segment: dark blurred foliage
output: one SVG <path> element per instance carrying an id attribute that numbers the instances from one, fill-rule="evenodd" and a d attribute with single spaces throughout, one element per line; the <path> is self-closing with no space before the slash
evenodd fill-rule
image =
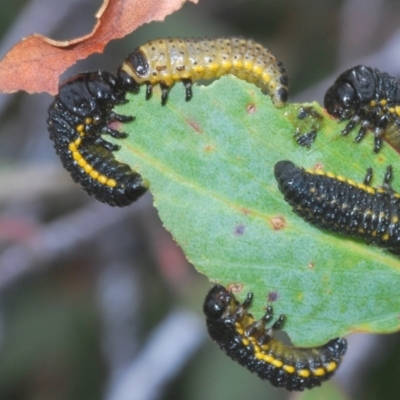
<path id="1" fill-rule="evenodd" d="M 51 100 L 49 94 L 0 96 L 0 225 L 0 400 L 46 399 L 71 400 L 173 399 L 210 400 L 256 398 L 287 399 L 290 394 L 273 388 L 228 359 L 206 336 L 201 310 L 202 300 L 209 287 L 207 280 L 194 271 L 170 236 L 162 227 L 149 195 L 127 209 L 112 209 L 87 197 L 62 168 L 49 140 L 46 127 L 47 108 Z M 149 39 L 165 36 L 196 36 L 241 35 L 254 38 L 269 47 L 288 68 L 292 84 L 292 100 L 321 101 L 327 85 L 343 68 L 368 60 L 370 64 L 400 77 L 399 1 L 391 0 L 308 0 L 200 0 L 199 5 L 187 4 L 164 22 L 146 25 L 125 39 L 111 42 L 104 53 L 79 62 L 64 74 L 64 78 L 83 70 L 115 70 L 130 51 Z M 14 0 L 1 4 L 0 23 L 0 56 L 24 36 L 36 32 L 62 41 L 90 32 L 95 20 L 94 15 L 100 5 L 100 0 Z M 354 399 L 399 399 L 399 334 L 388 336 L 361 335 L 350 337 L 350 350 L 338 375 L 338 381 Z"/>

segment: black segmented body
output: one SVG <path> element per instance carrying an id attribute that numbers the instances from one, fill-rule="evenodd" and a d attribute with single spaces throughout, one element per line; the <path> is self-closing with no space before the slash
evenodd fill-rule
<path id="1" fill-rule="evenodd" d="M 375 136 L 374 152 L 378 152 L 382 144 L 382 139 L 386 130 L 395 126 L 397 131 L 400 129 L 400 92 L 398 80 L 388 74 L 372 68 L 361 65 L 349 69 L 340 75 L 332 86 L 328 90 L 325 95 L 324 101 L 324 105 L 328 113 L 340 121 L 346 120 L 350 120 L 342 132 L 343 136 L 351 132 L 357 125 L 361 125 L 355 141 L 358 142 L 364 137 L 368 129 L 372 130 Z"/>
<path id="2" fill-rule="evenodd" d="M 81 184 L 82 188 L 90 195 L 94 195 L 97 200 L 115 206 L 126 206 L 133 202 L 146 191 L 146 185 L 139 174 L 131 169 L 128 165 L 118 162 L 114 157 L 113 152 L 118 148 L 101 138 L 101 134 L 108 134 L 118 138 L 124 138 L 127 134 L 111 129 L 108 125 L 112 121 L 127 122 L 134 118 L 116 114 L 112 112 L 114 106 L 125 102 L 125 94 L 128 87 L 126 82 L 121 83 L 118 77 L 108 72 L 99 71 L 78 74 L 60 86 L 60 91 L 49 108 L 48 128 L 57 153 L 60 157 L 64 167 L 70 172 L 73 180 Z"/>
<path id="3" fill-rule="evenodd" d="M 236 300 L 233 294 L 220 285 L 216 285 L 208 293 L 205 300 L 203 309 L 205 314 L 208 331 L 212 339 L 233 359 L 251 371 L 257 373 L 260 378 L 268 380 L 276 387 L 283 387 L 291 391 L 300 391 L 318 386 L 333 375 L 338 367 L 347 348 L 347 343 L 345 339 L 339 338 L 333 339 L 323 346 L 311 348 L 299 348 L 287 346 L 273 337 L 274 330 L 280 329 L 284 321 L 283 315 L 269 328 L 264 327 L 272 318 L 272 307 L 268 307 L 265 315 L 260 321 L 255 321 L 252 315 L 248 312 L 252 299 L 252 293 L 248 294 L 247 299 L 241 304 Z"/>
<path id="4" fill-rule="evenodd" d="M 388 167 L 383 186 L 379 188 L 374 188 L 368 185 L 372 174 L 368 173 L 365 182 L 357 184 L 340 176 L 325 173 L 319 170 L 314 171 L 306 170 L 296 167 L 291 161 L 279 161 L 274 168 L 274 172 L 279 188 L 285 199 L 292 207 L 294 212 L 312 224 L 333 232 L 364 239 L 368 244 L 375 244 L 397 255 L 400 255 L 400 195 L 390 187 L 391 167 Z"/>

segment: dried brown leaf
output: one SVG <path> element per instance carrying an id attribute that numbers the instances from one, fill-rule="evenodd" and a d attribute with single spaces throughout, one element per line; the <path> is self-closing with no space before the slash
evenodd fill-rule
<path id="1" fill-rule="evenodd" d="M 177 10 L 187 1 L 197 3 L 199 0 L 105 0 L 96 15 L 98 20 L 91 33 L 80 38 L 69 41 L 55 41 L 41 35 L 34 34 L 22 40 L 9 51 L 0 63 L 0 92 L 10 93 L 20 90 L 24 90 L 30 93 L 42 92 L 57 93 L 59 76 L 78 60 L 83 59 L 93 53 L 101 53 L 109 41 L 123 37 L 145 23 L 162 20 L 168 15 Z"/>

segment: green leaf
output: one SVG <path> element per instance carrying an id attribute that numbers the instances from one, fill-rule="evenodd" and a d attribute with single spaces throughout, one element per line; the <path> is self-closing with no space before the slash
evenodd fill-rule
<path id="1" fill-rule="evenodd" d="M 285 328 L 294 344 L 304 346 L 322 344 L 333 338 L 355 331 L 376 332 L 391 332 L 399 328 L 400 294 L 400 260 L 381 249 L 358 240 L 331 234 L 312 226 L 293 213 L 278 189 L 273 173 L 274 164 L 280 160 L 290 160 L 300 167 L 311 168 L 319 163 L 327 170 L 359 182 L 363 181 L 367 167 L 374 168 L 374 185 L 380 185 L 387 165 L 392 164 L 395 171 L 400 168 L 398 155 L 386 143 L 378 156 L 372 153 L 374 135 L 368 134 L 361 144 L 353 144 L 354 133 L 347 137 L 339 135 L 344 126 L 331 119 L 317 103 L 311 104 L 323 118 L 300 121 L 296 118 L 301 105 L 289 105 L 276 110 L 268 96 L 263 95 L 257 87 L 232 77 L 223 77 L 208 87 L 194 86 L 192 101 L 185 102 L 183 85 L 177 85 L 172 89 L 166 107 L 160 107 L 160 91 L 156 88 L 150 101 L 145 101 L 143 91 L 138 95 L 130 95 L 129 103 L 116 109 L 119 113 L 137 116 L 135 121 L 120 128 L 129 133 L 129 139 L 117 140 L 122 149 L 115 153 L 116 158 L 137 170 L 148 180 L 161 219 L 197 270 L 215 281 L 242 289 L 237 295 L 242 301 L 249 290 L 254 293 L 252 312 L 256 318 L 261 317 L 267 303 L 273 304 L 275 313 L 287 315 Z M 318 124 L 321 130 L 310 149 L 298 145 L 293 137 L 297 126 L 306 131 L 309 125 Z M 395 172 L 394 187 L 398 187 L 399 177 Z"/>

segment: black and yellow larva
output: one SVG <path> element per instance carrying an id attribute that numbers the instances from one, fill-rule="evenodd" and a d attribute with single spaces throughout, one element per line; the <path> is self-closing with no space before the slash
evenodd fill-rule
<path id="1" fill-rule="evenodd" d="M 374 152 L 378 152 L 382 146 L 382 142 L 385 132 L 390 128 L 395 128 L 396 132 L 400 132 L 400 94 L 399 83 L 395 78 L 384 72 L 363 65 L 359 65 L 347 70 L 339 76 L 332 86 L 327 91 L 324 98 L 324 105 L 327 111 L 331 116 L 340 121 L 349 120 L 346 126 L 342 132 L 342 135 L 348 135 L 357 125 L 361 125 L 355 140 L 357 143 L 364 137 L 368 129 L 373 131 L 374 135 Z"/>
<path id="2" fill-rule="evenodd" d="M 159 84 L 162 90 L 162 105 L 166 103 L 169 89 L 177 82 L 182 82 L 186 89 L 186 101 L 192 97 L 192 82 L 202 79 L 215 79 L 227 74 L 234 75 L 261 88 L 264 93 L 270 95 L 275 106 L 282 107 L 288 99 L 288 92 L 289 80 L 285 68 L 268 49 L 253 41 L 238 37 L 229 38 L 203 39 L 194 39 L 174 38 L 153 40 L 141 46 L 127 57 L 119 71 L 120 75 L 126 78 L 130 86 L 134 82 L 138 85 L 147 84 L 146 98 L 151 96 L 153 86 Z"/>
<path id="3" fill-rule="evenodd" d="M 324 381 L 329 379 L 339 367 L 341 360 L 347 349 L 347 341 L 342 338 L 337 338 L 320 347 L 308 348 L 301 348 L 286 346 L 274 337 L 274 331 L 282 328 L 285 318 L 282 314 L 269 329 L 265 326 L 273 317 L 272 307 L 267 307 L 265 315 L 257 322 L 249 311 L 253 297 L 252 293 L 248 294 L 246 300 L 241 304 L 236 300 L 233 294 L 220 285 L 215 285 L 209 292 L 206 297 L 203 308 L 205 314 L 208 331 L 211 337 L 227 355 L 252 372 L 256 372 L 261 379 L 269 380 L 273 386 L 285 388 L 290 391 L 300 391 L 318 386 Z"/>
<path id="4" fill-rule="evenodd" d="M 118 147 L 101 138 L 104 133 L 117 138 L 123 138 L 127 135 L 109 127 L 111 122 L 128 122 L 134 119 L 129 116 L 119 115 L 113 112 L 114 106 L 124 103 L 126 92 L 138 92 L 140 84 L 147 84 L 147 98 L 151 96 L 152 86 L 160 84 L 162 91 L 162 105 L 166 102 L 169 88 L 177 81 L 182 81 L 186 88 L 186 100 L 192 97 L 192 81 L 219 77 L 226 74 L 233 74 L 244 80 L 255 84 L 272 97 L 275 106 L 280 107 L 286 102 L 288 95 L 288 79 L 285 69 L 268 50 L 252 41 L 239 38 L 222 38 L 213 40 L 177 39 L 161 39 L 143 45 L 127 58 L 116 74 L 101 71 L 78 74 L 60 86 L 59 92 L 49 108 L 48 128 L 51 138 L 64 166 L 88 194 L 93 195 L 100 201 L 115 206 L 126 206 L 133 202 L 146 191 L 147 185 L 138 173 L 125 164 L 119 163 L 114 157 L 113 153 Z"/>
<path id="5" fill-rule="evenodd" d="M 305 170 L 295 166 L 291 161 L 280 161 L 274 165 L 274 172 L 279 188 L 287 202 L 291 205 L 294 212 L 312 224 L 332 232 L 363 239 L 368 244 L 374 244 L 396 255 L 400 255 L 400 195 L 391 188 L 390 183 L 392 172 L 392 166 L 388 166 L 382 187 L 375 188 L 371 187 L 372 169 L 368 169 L 363 183 L 357 183 L 349 179 L 319 170 Z"/>
<path id="6" fill-rule="evenodd" d="M 48 128 L 57 153 L 60 157 L 64 167 L 70 172 L 73 180 L 81 184 L 82 188 L 90 195 L 94 195 L 95 199 L 113 206 L 126 206 L 133 202 L 145 192 L 147 185 L 139 174 L 131 169 L 128 165 L 118 162 L 114 157 L 113 153 L 118 147 L 104 140 L 100 135 L 107 134 L 117 138 L 123 138 L 127 135 L 111 128 L 107 125 L 112 122 L 129 122 L 134 118 L 117 114 L 112 111 L 114 106 L 125 102 L 126 89 L 130 89 L 126 82 L 122 83 L 117 76 L 104 71 L 79 73 L 61 85 L 58 94 L 49 108 Z"/>

